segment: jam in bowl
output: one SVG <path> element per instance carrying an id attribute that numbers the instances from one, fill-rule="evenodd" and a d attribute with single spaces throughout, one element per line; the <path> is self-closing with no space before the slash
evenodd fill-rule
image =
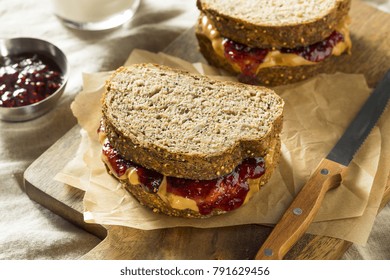
<path id="1" fill-rule="evenodd" d="M 0 39 L 0 119 L 7 121 L 25 121 L 39 117 L 53 108 L 62 94 L 66 85 L 68 74 L 68 65 L 66 57 L 62 51 L 54 45 L 46 41 L 33 38 L 15 38 L 11 39 Z"/>

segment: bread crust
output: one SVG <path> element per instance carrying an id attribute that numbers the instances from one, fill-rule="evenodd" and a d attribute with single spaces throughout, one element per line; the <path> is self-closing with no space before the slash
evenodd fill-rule
<path id="1" fill-rule="evenodd" d="M 138 200 L 140 204 L 145 206 L 151 209 L 156 213 L 162 213 L 166 215 L 178 217 L 191 218 L 208 218 L 214 216 L 221 215 L 227 212 L 215 208 L 210 214 L 203 215 L 198 212 L 191 209 L 183 209 L 181 210 L 173 208 L 162 199 L 160 197 L 157 193 L 151 193 L 147 191 L 140 185 L 134 185 L 130 184 L 127 180 L 120 180 L 122 185 L 134 198 Z M 254 182 L 250 183 L 257 184 L 261 187 L 267 183 L 272 175 L 280 159 L 281 151 L 281 142 L 279 137 L 274 139 L 271 149 L 273 150 L 272 156 L 265 156 L 266 167 L 265 172 L 260 178 L 252 180 Z"/>
<path id="2" fill-rule="evenodd" d="M 277 66 L 261 68 L 258 72 L 255 77 L 247 77 L 241 76 L 241 73 L 234 69 L 228 61 L 217 54 L 214 50 L 210 40 L 199 30 L 197 30 L 196 35 L 199 45 L 199 49 L 202 54 L 209 63 L 214 66 L 225 70 L 234 75 L 238 75 L 240 81 L 247 83 L 263 85 L 272 87 L 276 86 L 289 84 L 301 81 L 309 78 L 321 73 L 335 62 L 339 58 L 333 56 L 329 57 L 323 61 L 314 64 L 297 66 Z"/>
<path id="3" fill-rule="evenodd" d="M 280 48 L 284 47 L 293 48 L 312 44 L 321 41 L 327 37 L 333 32 L 335 27 L 343 20 L 350 10 L 351 0 L 338 0 L 335 6 L 329 11 L 327 15 L 301 23 L 274 25 L 263 25 L 240 18 L 235 17 L 228 14 L 223 14 L 207 5 L 207 1 L 197 0 L 198 9 L 204 13 L 213 23 L 222 36 L 251 47 L 268 48 Z"/>
<path id="4" fill-rule="evenodd" d="M 102 99 L 102 106 L 103 120 L 105 124 L 105 132 L 112 146 L 119 151 L 122 156 L 142 166 L 156 171 L 164 175 L 181 178 L 194 179 L 213 179 L 229 173 L 244 159 L 249 157 L 266 156 L 269 150 L 271 142 L 280 135 L 282 129 L 283 109 L 283 100 L 274 93 L 268 92 L 278 103 L 278 115 L 274 116 L 274 123 L 269 123 L 268 132 L 260 139 L 241 139 L 233 145 L 211 154 L 209 153 L 195 153 L 191 154 L 187 153 L 173 152 L 161 146 L 150 143 L 141 143 L 132 135 L 126 135 L 117 128 L 113 123 L 117 122 L 116 117 L 111 114 L 107 113 L 109 104 L 106 97 L 108 92 L 112 89 L 109 80 L 106 85 L 107 89 Z M 217 85 L 230 84 L 242 90 L 255 87 L 238 83 L 214 81 Z M 161 71 L 172 71 L 175 73 L 183 75 L 193 75 L 183 71 L 169 68 L 158 65 L 152 66 L 161 68 Z M 195 75 L 197 79 L 203 79 L 205 83 L 210 80 L 203 76 Z M 138 67 L 151 67 L 147 65 L 138 65 Z M 126 71 L 122 67 L 117 72 Z M 269 89 L 259 88 L 258 90 L 264 90 L 269 91 Z"/>

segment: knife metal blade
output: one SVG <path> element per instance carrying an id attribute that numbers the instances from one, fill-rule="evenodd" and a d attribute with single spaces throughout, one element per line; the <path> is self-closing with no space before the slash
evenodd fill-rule
<path id="1" fill-rule="evenodd" d="M 384 111 L 389 101 L 390 95 L 390 69 L 378 84 L 373 92 L 362 107 L 339 140 L 326 157 L 319 164 L 309 179 L 294 199 L 259 250 L 254 259 L 283 259 L 285 255 L 306 231 L 319 209 L 327 191 L 340 185 L 343 175 L 356 152 L 357 152 L 377 122 Z"/>
<path id="2" fill-rule="evenodd" d="M 390 69 L 378 84 L 373 92 L 369 97 L 355 118 L 346 130 L 342 136 L 327 156 L 327 159 L 340 163 L 346 166 L 350 163 L 354 155 L 365 140 L 385 109 L 390 96 Z"/>

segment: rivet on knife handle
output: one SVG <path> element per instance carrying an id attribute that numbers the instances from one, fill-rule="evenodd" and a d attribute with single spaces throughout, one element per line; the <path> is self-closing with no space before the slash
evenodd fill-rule
<path id="1" fill-rule="evenodd" d="M 343 173 L 348 168 L 343 165 L 327 159 L 323 159 L 308 181 L 303 187 L 285 213 L 275 227 L 268 238 L 257 253 L 255 259 L 282 259 L 290 249 L 300 238 L 304 234 L 314 218 L 320 207 L 323 199 L 328 190 L 340 185 Z"/>

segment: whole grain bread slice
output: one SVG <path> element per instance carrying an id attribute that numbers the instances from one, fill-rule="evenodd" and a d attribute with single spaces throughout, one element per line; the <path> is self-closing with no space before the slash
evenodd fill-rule
<path id="1" fill-rule="evenodd" d="M 212 179 L 230 173 L 245 157 L 266 156 L 275 138 L 279 138 L 281 132 L 284 101 L 273 91 L 267 88 L 217 80 L 160 65 L 150 64 L 138 64 L 119 68 L 106 83 L 106 90 L 102 98 L 102 107 L 103 119 L 106 125 L 106 133 L 111 143 L 125 158 L 145 167 L 159 172 L 163 175 L 191 179 Z"/>
<path id="2" fill-rule="evenodd" d="M 344 19 L 350 10 L 351 0 L 325 0 L 321 1 L 313 0 L 256 0 L 240 1 L 239 3 L 235 0 L 197 0 L 198 9 L 204 13 L 213 23 L 222 36 L 251 47 L 270 48 L 274 47 L 277 48 L 287 47 L 292 48 L 312 44 L 320 41 L 329 36 L 337 25 Z"/>

